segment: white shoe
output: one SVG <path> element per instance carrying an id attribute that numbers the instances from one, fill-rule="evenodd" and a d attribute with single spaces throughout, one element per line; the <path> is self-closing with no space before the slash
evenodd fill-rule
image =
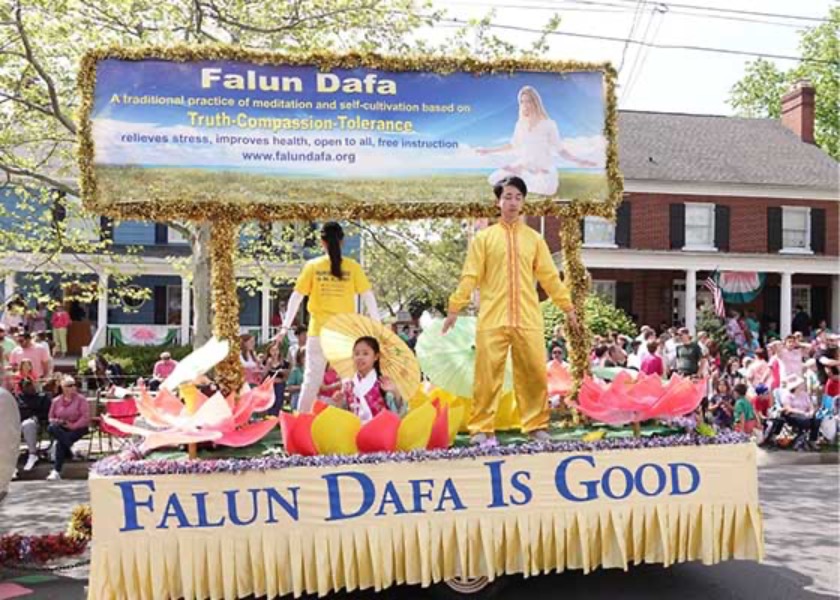
<path id="1" fill-rule="evenodd" d="M 19 473 L 17 467 L 14 471 L 12 478 L 12 480 L 17 480 Z"/>
<path id="2" fill-rule="evenodd" d="M 36 454 L 29 454 L 26 462 L 23 468 L 24 472 L 28 472 L 32 470 L 37 462 L 38 462 L 38 458 Z"/>
<path id="3" fill-rule="evenodd" d="M 50 481 L 52 481 L 61 480 L 61 476 L 59 472 L 53 469 L 49 474 L 46 479 Z"/>

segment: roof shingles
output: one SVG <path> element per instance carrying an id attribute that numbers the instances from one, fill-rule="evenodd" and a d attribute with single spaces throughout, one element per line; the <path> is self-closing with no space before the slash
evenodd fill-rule
<path id="1" fill-rule="evenodd" d="M 625 179 L 780 186 L 796 186 L 835 191 L 840 187 L 840 173 L 837 162 L 815 145 L 804 143 L 777 120 L 715 116 L 627 111 L 619 111 L 619 165 Z"/>

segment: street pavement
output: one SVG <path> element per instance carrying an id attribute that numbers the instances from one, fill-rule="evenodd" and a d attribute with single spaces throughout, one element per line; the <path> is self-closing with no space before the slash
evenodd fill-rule
<path id="1" fill-rule="evenodd" d="M 585 575 L 576 571 L 527 579 L 516 577 L 505 578 L 503 587 L 491 596 L 494 600 L 595 599 L 601 598 L 636 600 L 655 598 L 687 600 L 811 600 L 840 598 L 840 473 L 836 464 L 822 464 L 824 458 L 786 453 L 763 453 L 759 461 L 760 497 L 765 520 L 766 560 L 761 564 L 745 561 L 732 561 L 709 567 L 697 563 L 681 564 L 666 569 L 655 565 L 644 565 L 628 570 L 601 570 Z M 87 482 L 80 480 L 53 482 L 31 481 L 12 482 L 9 495 L 0 506 L 0 532 L 44 533 L 64 530 L 73 506 L 87 501 Z M 34 573 L 0 572 L 0 598 L 3 598 L 4 584 L 14 583 L 33 591 L 25 598 L 33 600 L 48 599 L 73 600 L 86 598 L 85 582 L 88 570 L 82 567 L 16 583 L 15 577 Z M 416 600 L 432 596 L 428 591 L 415 587 L 402 587 L 376 594 L 371 592 L 341 593 L 332 597 L 348 600 Z"/>

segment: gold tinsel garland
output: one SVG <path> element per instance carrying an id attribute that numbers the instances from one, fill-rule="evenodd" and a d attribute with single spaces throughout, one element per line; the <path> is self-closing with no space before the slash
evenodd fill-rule
<path id="1" fill-rule="evenodd" d="M 589 286 L 589 277 L 581 259 L 580 220 L 587 216 L 598 216 L 614 221 L 623 193 L 623 179 L 618 168 L 616 74 L 610 63 L 530 59 L 483 61 L 475 59 L 432 56 L 386 57 L 371 53 L 317 53 L 289 55 L 222 45 L 182 46 L 145 46 L 129 48 L 114 46 L 91 50 L 82 58 L 78 78 L 81 101 L 79 109 L 79 157 L 82 198 L 88 209 L 114 217 L 152 220 L 183 219 L 213 222 L 212 256 L 213 272 L 214 331 L 216 336 L 231 341 L 231 353 L 219 367 L 219 382 L 226 390 L 238 390 L 243 382 L 239 355 L 239 310 L 233 268 L 233 256 L 239 224 L 246 220 L 274 221 L 279 220 L 367 219 L 377 221 L 428 218 L 487 217 L 497 215 L 497 208 L 492 201 L 463 203 L 362 201 L 337 193 L 320 195 L 318 203 L 305 202 L 300 198 L 278 204 L 264 205 L 198 199 L 186 196 L 164 200 L 152 196 L 146 201 L 103 205 L 97 191 L 97 181 L 93 165 L 94 150 L 90 115 L 93 110 L 97 63 L 104 59 L 189 61 L 208 60 L 234 60 L 266 65 L 316 66 L 322 70 L 368 68 L 399 72 L 410 71 L 434 72 L 444 74 L 460 71 L 481 74 L 527 71 L 562 73 L 576 71 L 600 72 L 604 74 L 606 109 L 604 134 L 607 141 L 606 173 L 608 184 L 607 200 L 574 199 L 568 204 L 545 199 L 526 203 L 526 214 L 559 216 L 562 220 L 561 237 L 565 280 L 570 287 L 581 326 L 577 331 L 567 331 L 572 369 L 577 386 L 588 369 L 589 336 L 584 323 L 584 302 Z"/>
<path id="2" fill-rule="evenodd" d="M 157 60 L 181 62 L 207 60 L 231 60 L 263 65 L 314 66 L 322 70 L 368 68 L 394 72 L 431 72 L 447 74 L 459 71 L 476 74 L 509 73 L 520 71 L 563 73 L 578 71 L 603 73 L 605 83 L 605 137 L 607 141 L 606 173 L 608 184 L 607 200 L 573 199 L 570 203 L 591 215 L 611 217 L 621 200 L 623 184 L 618 168 L 617 131 L 616 72 L 609 63 L 531 59 L 502 59 L 486 61 L 465 57 L 420 56 L 388 57 L 370 53 L 335 54 L 331 53 L 286 54 L 222 45 L 181 46 L 141 46 L 129 48 L 114 46 L 90 50 L 81 61 L 78 78 L 81 101 L 79 109 L 79 158 L 82 198 L 87 209 L 113 217 L 150 220 L 183 219 L 200 221 L 213 220 L 219 209 L 239 222 L 250 219 L 263 221 L 286 220 L 318 220 L 328 218 L 383 220 L 433 218 L 486 217 L 496 214 L 494 202 L 390 202 L 386 199 L 357 199 L 333 190 L 317 194 L 317 202 L 294 194 L 277 204 L 258 204 L 179 196 L 167 190 L 165 199 L 150 191 L 150 197 L 137 202 L 106 203 L 100 197 L 93 163 L 94 153 L 91 118 L 94 102 L 97 63 L 107 59 L 136 61 Z M 534 215 L 558 215 L 563 209 L 563 204 L 549 199 L 528 203 L 527 212 Z"/>
<path id="3" fill-rule="evenodd" d="M 564 280 L 570 289 L 572 300 L 578 319 L 578 328 L 565 327 L 564 332 L 569 346 L 569 361 L 574 382 L 573 395 L 576 397 L 581 381 L 589 369 L 590 334 L 585 322 L 585 302 L 589 289 L 589 276 L 581 257 L 582 244 L 580 222 L 585 217 L 572 207 L 568 207 L 562 212 L 560 231 L 561 247 L 563 255 L 563 264 Z"/>
<path id="4" fill-rule="evenodd" d="M 239 316 L 239 306 L 233 259 L 238 241 L 239 224 L 236 220 L 229 218 L 217 218 L 212 223 L 210 248 L 211 256 L 211 278 L 214 318 L 213 325 L 214 335 L 221 340 L 229 340 L 230 350 L 227 356 L 216 368 L 216 381 L 225 393 L 237 392 L 242 388 L 243 375 L 240 357 Z"/>

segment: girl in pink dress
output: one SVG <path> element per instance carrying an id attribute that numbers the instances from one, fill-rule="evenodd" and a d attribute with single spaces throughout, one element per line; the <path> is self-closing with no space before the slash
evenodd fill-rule
<path id="1" fill-rule="evenodd" d="M 337 405 L 345 406 L 364 422 L 368 421 L 384 410 L 388 410 L 398 415 L 402 415 L 405 411 L 405 406 L 394 383 L 389 379 L 381 375 L 379 363 L 380 355 L 379 341 L 372 337 L 364 336 L 355 341 L 353 353 L 354 363 L 357 372 L 353 377 L 343 382 L 342 388 L 334 395 L 333 400 Z"/>

